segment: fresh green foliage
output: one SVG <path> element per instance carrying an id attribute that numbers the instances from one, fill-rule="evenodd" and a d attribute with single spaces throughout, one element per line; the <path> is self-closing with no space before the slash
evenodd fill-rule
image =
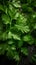
<path id="1" fill-rule="evenodd" d="M 6 55 L 10 57 L 13 57 L 15 60 L 20 60 L 20 57 L 19 54 L 20 52 L 23 53 L 23 54 L 28 56 L 29 55 L 29 50 L 28 47 L 25 47 L 25 45 L 27 45 L 28 44 L 29 46 L 32 46 L 32 45 L 36 46 L 36 9 L 35 8 L 36 8 L 36 0 L 3 0 L 4 1 L 0 0 L 0 55 L 3 54 L 6 52 Z M 32 57 L 33 60 L 36 61 L 35 57 L 34 56 L 36 56 L 36 54 L 34 54 L 34 56 Z M 18 48 L 19 50 L 17 51 Z M 4 3 L 2 4 L 2 3 Z M 33 33 L 35 33 L 33 34 Z M 32 4 L 31 3 L 32 3 Z M 26 43 L 25 43 L 26 42 Z M 24 46 L 24 47 L 23 46 Z"/>

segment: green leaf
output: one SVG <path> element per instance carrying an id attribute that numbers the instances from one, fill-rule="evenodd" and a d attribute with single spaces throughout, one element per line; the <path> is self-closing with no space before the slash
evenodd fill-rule
<path id="1" fill-rule="evenodd" d="M 21 31 L 24 32 L 28 33 L 30 30 L 28 26 L 21 26 L 23 25 L 19 26 L 21 25 L 15 25 L 16 28 Z"/>
<path id="2" fill-rule="evenodd" d="M 24 48 L 21 48 L 21 52 L 23 52 L 23 54 L 28 55 L 28 50 L 25 46 Z"/>
<path id="3" fill-rule="evenodd" d="M 35 22 L 34 29 L 36 29 L 36 24 Z"/>
<path id="4" fill-rule="evenodd" d="M 17 60 L 15 61 L 20 60 L 19 55 L 16 51 L 14 54 L 14 59 Z"/>
<path id="5" fill-rule="evenodd" d="M 19 41 L 18 42 L 18 47 L 21 48 L 23 44 L 23 41 L 21 40 Z"/>
<path id="6" fill-rule="evenodd" d="M 2 14 L 2 19 L 6 25 L 7 24 L 11 22 L 11 21 L 8 15 L 4 14 L 3 16 Z"/>
<path id="7" fill-rule="evenodd" d="M 35 63 L 36 62 L 36 58 L 34 57 L 32 57 L 32 59 Z"/>
<path id="8" fill-rule="evenodd" d="M 4 11 L 2 10 L 4 10 L 2 5 L 0 3 L 0 10 Z"/>
<path id="9" fill-rule="evenodd" d="M 9 40 L 8 43 L 8 45 L 13 45 L 14 41 L 13 40 Z"/>
<path id="10" fill-rule="evenodd" d="M 23 37 L 23 40 L 27 42 L 31 45 L 32 45 L 34 41 L 31 35 L 27 35 Z"/>
<path id="11" fill-rule="evenodd" d="M 8 39 L 12 38 L 12 34 L 9 30 L 7 37 L 8 37 Z"/>
<path id="12" fill-rule="evenodd" d="M 19 3 L 15 2 L 13 2 L 13 4 L 16 8 L 20 8 L 21 7 Z"/>
<path id="13" fill-rule="evenodd" d="M 5 32 L 6 33 L 2 33 L 0 36 L 1 37 L 0 40 L 2 39 L 3 40 L 7 40 L 7 33 Z"/>
<path id="14" fill-rule="evenodd" d="M 6 47 L 7 49 L 7 44 L 1 44 L 0 47 L 0 55 L 5 53 Z"/>
<path id="15" fill-rule="evenodd" d="M 21 40 L 19 36 L 20 35 L 15 34 L 12 34 L 13 39 L 17 40 Z"/>

